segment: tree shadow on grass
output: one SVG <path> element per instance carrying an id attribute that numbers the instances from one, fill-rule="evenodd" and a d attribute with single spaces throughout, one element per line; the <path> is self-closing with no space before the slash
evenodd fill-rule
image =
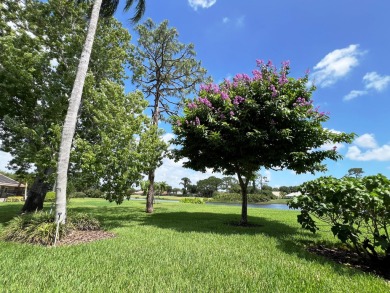
<path id="1" fill-rule="evenodd" d="M 12 219 L 17 216 L 21 214 L 21 210 L 23 206 L 23 203 L 10 203 L 12 204 L 6 203 L 0 203 L 0 224 L 5 224 Z"/>
<path id="2" fill-rule="evenodd" d="M 262 234 L 276 239 L 278 243 L 276 247 L 281 251 L 290 255 L 292 254 L 309 262 L 315 261 L 323 265 L 330 265 L 335 272 L 348 276 L 361 275 L 365 274 L 364 272 L 341 265 L 325 257 L 310 253 L 306 248 L 322 242 L 322 237 L 318 234 L 314 234 L 301 228 L 288 225 L 282 222 L 263 217 L 248 217 L 248 222 L 252 225 L 248 226 L 241 226 L 237 225 L 240 219 L 240 215 L 234 214 L 224 214 L 216 213 L 196 212 L 192 213 L 188 212 L 172 212 L 170 213 L 156 213 L 144 218 L 142 225 L 153 226 L 165 229 L 171 229 L 183 233 L 191 233 L 195 232 L 202 233 L 215 233 L 225 235 L 251 235 Z"/>

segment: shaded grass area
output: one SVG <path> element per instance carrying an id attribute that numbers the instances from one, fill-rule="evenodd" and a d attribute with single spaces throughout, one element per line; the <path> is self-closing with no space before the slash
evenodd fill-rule
<path id="1" fill-rule="evenodd" d="M 165 202 L 155 204 L 155 214 L 144 214 L 144 202 L 127 201 L 121 206 L 98 199 L 73 199 L 69 210 L 90 213 L 102 221 L 104 228 L 117 234 L 116 238 L 81 245 L 50 248 L 21 244 L 0 242 L 0 291 L 19 292 L 212 292 L 389 292 L 390 288 L 389 284 L 380 278 L 334 263 L 326 259 L 306 252 L 304 246 L 323 241 L 336 242 L 330 232 L 314 235 L 302 230 L 296 222 L 297 212 L 266 209 L 249 209 L 249 221 L 255 226 L 251 227 L 242 227 L 231 225 L 232 220 L 238 222 L 240 218 L 240 207 L 197 205 Z M 20 209 L 22 204 L 0 204 L 0 230 Z"/>

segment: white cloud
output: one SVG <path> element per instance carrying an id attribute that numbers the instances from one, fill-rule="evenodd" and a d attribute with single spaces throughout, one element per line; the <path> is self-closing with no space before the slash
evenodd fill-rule
<path id="1" fill-rule="evenodd" d="M 330 150 L 334 149 L 335 146 L 337 151 L 338 150 L 344 148 L 344 144 L 340 143 L 325 143 L 319 148 L 322 150 Z M 343 132 L 333 129 L 326 129 L 333 133 L 340 134 Z"/>
<path id="2" fill-rule="evenodd" d="M 353 143 L 359 147 L 364 148 L 368 148 L 373 149 L 378 147 L 377 143 L 373 134 L 364 134 L 355 139 Z"/>
<path id="3" fill-rule="evenodd" d="M 166 133 L 162 136 L 162 140 L 166 143 L 170 143 L 168 142 L 176 136 L 172 133 Z"/>
<path id="4" fill-rule="evenodd" d="M 208 8 L 214 5 L 217 1 L 218 0 L 188 0 L 189 5 L 195 10 L 197 10 L 199 7 L 204 8 Z"/>
<path id="5" fill-rule="evenodd" d="M 344 101 L 348 101 L 360 96 L 365 95 L 369 92 L 366 91 L 358 90 L 352 90 L 349 94 L 345 95 L 343 99 Z"/>
<path id="6" fill-rule="evenodd" d="M 232 25 L 237 28 L 241 28 L 245 26 L 245 15 L 240 16 L 232 20 L 228 17 L 224 17 L 222 20 L 222 23 L 226 25 L 232 22 Z"/>
<path id="7" fill-rule="evenodd" d="M 163 164 L 156 171 L 156 181 L 164 181 L 168 184 L 174 187 L 181 188 L 182 186 L 178 184 L 181 182 L 181 178 L 188 177 L 191 181 L 192 184 L 196 184 L 197 181 L 208 178 L 211 176 L 214 176 L 220 178 L 225 177 L 220 173 L 212 173 L 211 170 L 207 170 L 205 173 L 197 172 L 193 170 L 185 168 L 182 165 L 185 160 L 181 160 L 175 163 L 173 159 L 163 158 Z"/>
<path id="8" fill-rule="evenodd" d="M 346 101 L 351 100 L 359 96 L 365 95 L 369 93 L 369 90 L 374 90 L 378 92 L 382 91 L 386 89 L 390 83 L 390 76 L 380 76 L 378 73 L 374 72 L 369 72 L 364 75 L 363 80 L 363 81 L 365 85 L 365 90 L 353 90 L 342 99 Z"/>
<path id="9" fill-rule="evenodd" d="M 0 170 L 5 171 L 9 171 L 6 167 L 8 163 L 12 158 L 12 156 L 8 153 L 0 151 Z"/>
<path id="10" fill-rule="evenodd" d="M 352 160 L 361 161 L 390 161 L 390 145 L 378 146 L 373 134 L 364 134 L 356 139 L 353 143 L 354 145 L 350 146 L 347 152 L 346 157 Z"/>
<path id="11" fill-rule="evenodd" d="M 235 23 L 237 27 L 243 27 L 245 24 L 245 16 L 239 16 L 241 17 L 237 18 Z"/>
<path id="12" fill-rule="evenodd" d="M 349 147 L 346 157 L 352 160 L 361 161 L 390 161 L 390 145 L 384 145 L 382 146 L 374 149 L 370 149 L 364 152 L 361 151 L 357 146 L 353 146 Z"/>
<path id="13" fill-rule="evenodd" d="M 364 83 L 365 81 L 365 85 L 366 89 L 373 89 L 377 91 L 383 91 L 390 83 L 390 76 L 381 76 L 375 72 L 368 72 L 363 78 Z"/>
<path id="14" fill-rule="evenodd" d="M 313 77 L 317 85 L 323 87 L 329 86 L 337 82 L 341 78 L 347 75 L 351 71 L 353 67 L 356 67 L 359 63 L 358 57 L 365 53 L 358 49 L 359 45 L 353 44 L 345 48 L 337 49 L 329 53 L 318 63 L 314 67 Z"/>

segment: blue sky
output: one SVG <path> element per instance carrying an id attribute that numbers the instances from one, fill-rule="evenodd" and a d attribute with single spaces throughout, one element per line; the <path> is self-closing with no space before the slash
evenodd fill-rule
<path id="1" fill-rule="evenodd" d="M 390 94 L 390 19 L 388 15 L 390 8 L 390 1 L 386 0 L 360 1 L 342 0 L 315 1 L 311 0 L 275 0 L 271 1 L 253 0 L 234 1 L 230 0 L 146 0 L 147 5 L 144 20 L 150 17 L 158 24 L 167 18 L 170 26 L 178 30 L 180 43 L 194 43 L 198 58 L 216 82 L 221 81 L 238 73 L 250 73 L 255 67 L 256 59 L 271 60 L 276 64 L 288 59 L 291 64 L 291 76 L 300 77 L 309 69 L 310 75 L 318 87 L 313 96 L 314 101 L 322 111 L 330 112 L 330 119 L 324 126 L 335 131 L 353 132 L 359 135 L 351 145 L 338 145 L 338 151 L 344 156 L 343 160 L 336 162 L 327 162 L 329 171 L 325 173 L 298 175 L 291 171 L 272 171 L 262 170 L 262 174 L 270 178 L 270 186 L 298 185 L 305 181 L 324 175 L 344 176 L 350 168 L 363 168 L 366 175 L 381 173 L 390 178 L 390 134 L 389 128 Z M 215 174 L 208 173 L 204 174 L 181 168 L 181 164 L 165 159 L 163 166 L 157 170 L 157 181 L 164 181 L 173 186 L 178 186 L 181 177 L 189 177 L 193 183 Z M 136 43 L 137 35 L 131 31 L 131 26 L 126 20 L 130 15 L 118 10 L 116 17 L 128 27 L 133 36 L 133 42 Z M 0 169 L 4 169 L 7 154 L 1 153 L 0 158 Z M 172 135 L 169 127 L 165 127 L 167 140 Z M 126 89 L 131 90 L 130 83 Z"/>

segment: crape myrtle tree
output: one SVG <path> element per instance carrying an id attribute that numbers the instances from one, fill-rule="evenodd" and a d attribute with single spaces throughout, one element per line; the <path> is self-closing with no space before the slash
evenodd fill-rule
<path id="1" fill-rule="evenodd" d="M 21 1 L 5 0 L 0 3 L 0 112 L 0 128 L 1 150 L 11 153 L 13 158 L 9 165 L 14 171 L 22 173 L 34 167 L 36 171 L 34 183 L 30 185 L 29 193 L 22 211 L 29 212 L 42 209 L 45 193 L 53 185 L 62 126 L 66 112 L 78 63 L 88 24 L 86 17 L 89 7 L 88 2 L 77 5 L 68 0 L 28 1 L 28 5 L 23 5 Z M 131 56 L 130 34 L 114 18 L 108 18 L 98 24 L 94 49 L 91 56 L 87 81 L 84 88 L 83 98 L 85 107 L 80 108 L 77 129 L 78 139 L 83 139 L 84 143 L 97 144 L 98 132 L 104 120 L 96 118 L 96 111 L 102 115 L 106 111 L 113 113 L 123 111 L 129 114 L 139 115 L 139 107 L 145 108 L 145 103 L 138 98 L 125 97 L 122 85 L 125 77 L 124 65 Z M 94 175 L 94 182 L 84 168 L 83 176 L 93 185 L 101 181 Z M 106 146 L 106 154 L 98 158 L 113 159 L 114 152 Z M 80 164 L 73 164 L 73 172 L 80 174 Z M 73 154 L 83 151 L 73 148 Z M 133 131 L 136 132 L 137 124 L 133 124 Z M 111 114 L 113 120 L 118 118 Z M 112 131 L 106 135 L 113 136 Z"/>
<path id="2" fill-rule="evenodd" d="M 72 143 L 76 127 L 78 115 L 81 103 L 81 99 L 86 78 L 94 40 L 95 38 L 99 17 L 108 18 L 112 17 L 118 6 L 120 0 L 94 0 L 88 26 L 87 33 L 79 61 L 75 79 L 69 101 L 69 103 L 62 129 L 61 138 L 59 149 L 57 168 L 56 191 L 56 215 L 60 215 L 56 221 L 60 223 L 65 223 L 66 217 L 66 195 L 68 171 Z M 130 20 L 134 23 L 139 21 L 145 10 L 145 0 L 138 0 L 134 17 Z M 125 11 L 130 9 L 134 2 L 133 0 L 125 0 Z M 74 0 L 80 3 L 85 2 L 90 3 L 90 0 Z"/>
<path id="3" fill-rule="evenodd" d="M 188 101 L 182 116 L 172 117 L 173 123 L 173 131 L 176 137 L 172 142 L 180 147 L 171 151 L 176 160 L 187 158 L 184 166 L 200 171 L 205 171 L 209 168 L 216 172 L 222 172 L 227 175 L 236 174 L 241 188 L 242 202 L 241 225 L 247 225 L 247 196 L 248 184 L 260 167 L 268 169 L 289 169 L 299 173 L 322 171 L 326 170 L 326 166 L 321 162 L 326 159 L 338 160 L 342 156 L 336 152 L 336 147 L 327 151 L 320 148 L 325 144 L 334 143 L 351 142 L 355 134 L 337 133 L 323 127 L 322 124 L 329 119 L 328 114 L 323 112 L 313 106 L 312 95 L 315 86 L 307 87 L 308 75 L 297 79 L 289 77 L 289 63 L 285 61 L 279 71 L 270 61 L 266 64 L 258 60 L 256 69 L 252 71 L 253 75 L 237 74 L 232 81 L 226 80 L 219 85 L 213 84 L 202 85 L 199 92 L 199 97 Z"/>
<path id="4" fill-rule="evenodd" d="M 132 81 L 144 94 L 149 101 L 152 112 L 152 124 L 156 132 L 158 131 L 158 124 L 161 119 L 170 115 L 176 114 L 184 98 L 189 94 L 195 91 L 195 86 L 200 83 L 205 81 L 206 70 L 201 65 L 195 58 L 194 44 L 183 44 L 178 41 L 178 33 L 176 29 L 168 27 L 168 21 L 164 21 L 157 26 L 150 18 L 144 24 L 136 26 L 136 31 L 139 35 L 138 44 L 136 48 L 135 58 L 131 60 L 131 69 L 133 73 Z M 153 207 L 155 172 L 156 168 L 160 165 L 165 152 L 161 149 L 155 149 L 154 154 L 155 160 L 150 162 L 148 166 L 148 176 L 149 186 L 146 203 L 146 213 L 153 213 Z"/>

